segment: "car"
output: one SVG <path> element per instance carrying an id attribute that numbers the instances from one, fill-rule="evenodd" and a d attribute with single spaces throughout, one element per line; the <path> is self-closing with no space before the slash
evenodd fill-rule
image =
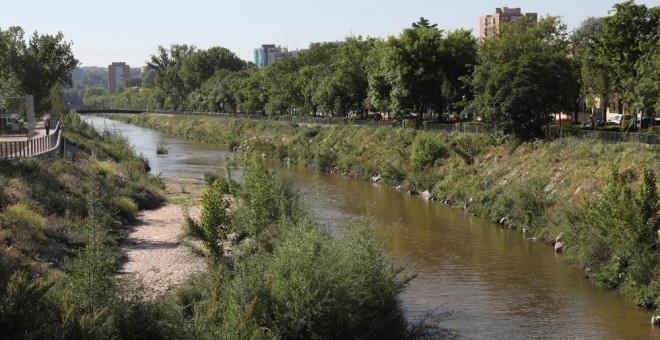
<path id="1" fill-rule="evenodd" d="M 624 122 L 629 122 L 634 121 L 634 117 L 631 115 L 625 115 L 624 119 L 624 115 L 618 114 L 617 114 L 608 119 L 607 124 L 610 125 L 621 125 L 622 123 L 622 117 L 624 120 Z"/>
<path id="2" fill-rule="evenodd" d="M 0 116 L 0 129 L 7 131 L 15 132 L 28 129 L 28 123 L 24 121 L 24 119 L 19 117 L 17 114 L 8 114 Z"/>

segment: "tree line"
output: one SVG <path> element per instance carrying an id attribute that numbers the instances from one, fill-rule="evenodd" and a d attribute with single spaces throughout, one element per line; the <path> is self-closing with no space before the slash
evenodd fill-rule
<path id="1" fill-rule="evenodd" d="M 103 107 L 137 108 L 155 110 L 200 111 L 257 114 L 329 115 L 333 116 L 364 115 L 370 112 L 389 113 L 402 118 L 415 113 L 421 124 L 421 113 L 462 112 L 466 118 L 479 117 L 507 133 L 526 138 L 539 137 L 544 125 L 550 122 L 552 113 L 562 112 L 574 114 L 585 107 L 608 107 L 614 99 L 619 109 L 654 117 L 660 110 L 660 49 L 659 45 L 660 7 L 646 7 L 631 0 L 615 5 L 608 17 L 589 18 L 570 34 L 559 18 L 549 16 L 532 25 L 523 20 L 502 26 L 499 34 L 479 42 L 468 30 L 443 31 L 423 17 L 397 35 L 386 39 L 351 37 L 342 42 L 312 44 L 309 50 L 298 57 L 279 61 L 262 69 L 242 60 L 223 46 L 203 50 L 187 44 L 175 44 L 168 48 L 161 46 L 147 61 L 148 71 L 139 89 L 127 86 L 118 94 L 110 95 L 102 88 L 88 88 L 82 93 L 65 89 L 70 83 L 70 73 L 77 63 L 61 33 L 55 36 L 34 34 L 28 43 L 23 42 L 23 31 L 16 27 L 0 32 L 0 69 L 0 93 L 34 93 L 40 110 L 51 109 L 54 85 L 68 102 Z"/>

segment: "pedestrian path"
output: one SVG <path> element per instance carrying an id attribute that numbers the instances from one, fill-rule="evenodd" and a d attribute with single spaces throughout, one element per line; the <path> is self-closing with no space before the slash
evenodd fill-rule
<path id="1" fill-rule="evenodd" d="M 51 122 L 48 136 L 45 126 L 46 120 L 50 118 L 48 114 L 40 121 L 36 124 L 34 133 L 30 138 L 26 135 L 19 136 L 9 135 L 0 135 L 0 159 L 14 159 L 38 156 L 55 150 L 60 147 L 61 131 L 57 122 L 53 127 Z"/>

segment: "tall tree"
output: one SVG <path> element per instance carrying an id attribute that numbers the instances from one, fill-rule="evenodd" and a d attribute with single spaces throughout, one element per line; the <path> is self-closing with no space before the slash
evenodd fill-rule
<path id="1" fill-rule="evenodd" d="M 244 69 L 246 66 L 245 62 L 239 58 L 232 52 L 225 48 L 216 46 L 206 50 L 197 50 L 182 60 L 179 74 L 188 93 L 198 89 L 207 80 L 214 76 L 217 71 L 221 70 L 238 71 Z"/>
<path id="2" fill-rule="evenodd" d="M 419 21 L 412 23 L 412 28 L 436 28 L 437 26 L 437 24 L 430 24 L 430 21 L 424 17 L 420 17 Z"/>
<path id="3" fill-rule="evenodd" d="M 579 95 L 579 86 L 574 62 L 567 54 L 568 42 L 566 38 L 565 26 L 555 16 L 541 19 L 535 26 L 529 26 L 525 20 L 503 26 L 500 36 L 486 38 L 479 52 L 480 63 L 475 69 L 472 84 L 476 92 L 475 104 L 477 112 L 487 118 L 490 123 L 519 138 L 527 139 L 542 137 L 542 127 L 551 121 L 551 114 L 573 109 Z"/>
<path id="4" fill-rule="evenodd" d="M 442 95 L 446 104 L 442 109 L 446 109 L 450 112 L 459 109 L 463 109 L 466 102 L 472 100 L 473 96 L 471 89 L 467 84 L 477 61 L 477 42 L 476 38 L 472 36 L 471 31 L 461 29 L 449 32 L 443 41 L 441 49 L 443 76 Z"/>
<path id="5" fill-rule="evenodd" d="M 639 60 L 652 49 L 655 43 L 660 37 L 660 7 L 648 8 L 644 5 L 638 5 L 631 0 L 614 5 L 614 14 L 604 18 L 602 31 L 595 36 L 594 43 L 590 45 L 590 52 L 595 60 L 595 67 L 601 68 L 609 77 L 607 82 L 609 94 L 618 94 L 619 106 L 621 110 L 624 101 L 634 101 L 635 86 L 638 75 L 636 65 Z"/>
<path id="6" fill-rule="evenodd" d="M 385 77 L 391 85 L 391 92 L 392 108 L 394 112 L 403 113 L 418 112 L 418 125 L 421 125 L 422 115 L 430 109 L 439 110 L 442 106 L 442 98 L 441 94 L 443 81 L 441 50 L 442 46 L 442 32 L 434 28 L 424 27 L 406 29 L 397 37 L 390 37 L 387 42 L 388 46 L 384 62 Z"/>
<path id="7" fill-rule="evenodd" d="M 27 43 L 24 40 L 24 30 L 19 27 L 11 27 L 6 31 L 0 30 L 0 45 L 3 45 L 0 54 L 0 68 L 5 74 L 0 76 L 0 82 L 14 81 L 13 91 L 19 92 L 12 95 L 34 95 L 36 112 L 40 113 L 51 108 L 50 92 L 54 86 L 67 87 L 72 86 L 71 73 L 78 63 L 71 50 L 71 43 L 64 41 L 64 35 L 60 32 L 55 35 L 41 35 L 35 31 Z"/>
<path id="8" fill-rule="evenodd" d="M 582 98 L 586 98 L 587 102 L 591 102 L 592 108 L 595 104 L 595 97 L 601 97 L 601 106 L 606 107 L 610 88 L 610 75 L 602 65 L 600 65 L 596 57 L 591 52 L 591 46 L 596 42 L 595 38 L 602 31 L 603 27 L 604 17 L 589 17 L 573 32 L 570 39 L 571 43 L 571 51 L 578 66 L 581 74 L 580 81 Z M 605 117 L 596 117 L 596 119 L 602 119 Z"/>
<path id="9" fill-rule="evenodd" d="M 179 72 L 183 64 L 184 59 L 193 54 L 196 50 L 195 46 L 174 44 L 168 50 L 162 46 L 158 46 L 158 55 L 152 55 L 147 63 L 148 68 L 155 71 L 155 76 L 154 83 L 166 94 L 161 105 L 163 107 L 169 106 L 175 110 L 183 109 L 187 95 L 184 84 Z"/>

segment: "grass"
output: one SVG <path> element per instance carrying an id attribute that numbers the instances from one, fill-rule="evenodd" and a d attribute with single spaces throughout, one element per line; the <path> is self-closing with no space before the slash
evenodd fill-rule
<path id="1" fill-rule="evenodd" d="M 164 145 L 158 144 L 156 149 L 157 155 L 164 155 L 169 153 L 169 148 L 168 148 Z"/>

